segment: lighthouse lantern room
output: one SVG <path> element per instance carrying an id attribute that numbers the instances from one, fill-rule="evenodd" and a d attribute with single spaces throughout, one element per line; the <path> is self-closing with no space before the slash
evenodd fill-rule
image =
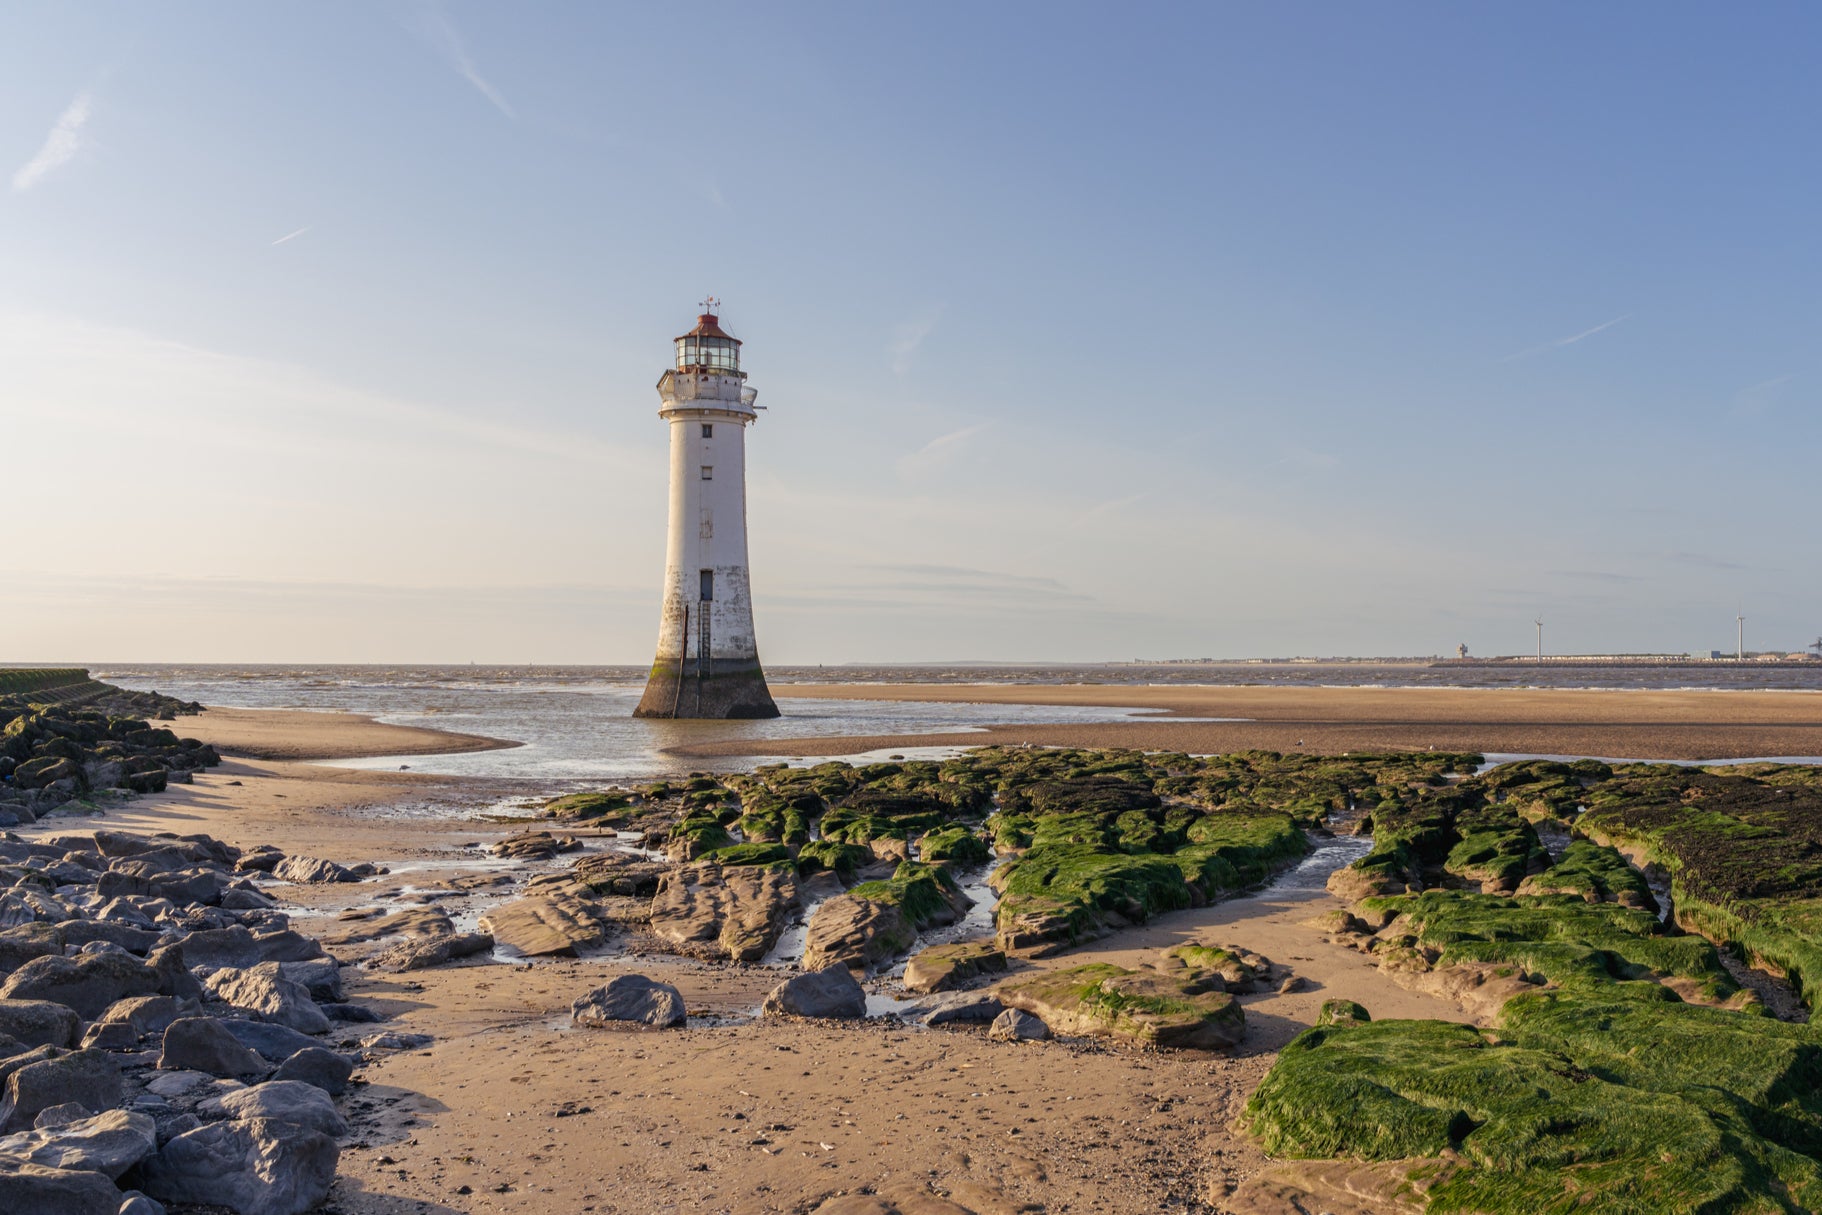
<path id="1" fill-rule="evenodd" d="M 740 369 L 740 342 L 721 328 L 712 296 L 691 331 L 675 339 L 676 365 L 662 375 L 657 386 L 662 403 L 659 413 L 670 425 L 670 482 L 667 557 L 657 655 L 635 716 L 667 718 L 768 718 L 780 715 L 768 690 L 757 654 L 748 571 L 744 474 L 745 428 L 757 419 L 756 393 Z"/>

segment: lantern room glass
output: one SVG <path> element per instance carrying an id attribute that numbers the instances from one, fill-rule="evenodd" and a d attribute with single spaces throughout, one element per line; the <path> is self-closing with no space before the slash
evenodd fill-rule
<path id="1" fill-rule="evenodd" d="M 677 365 L 680 370 L 700 368 L 715 372 L 733 373 L 738 371 L 738 342 L 732 339 L 703 336 L 688 336 L 677 339 Z"/>

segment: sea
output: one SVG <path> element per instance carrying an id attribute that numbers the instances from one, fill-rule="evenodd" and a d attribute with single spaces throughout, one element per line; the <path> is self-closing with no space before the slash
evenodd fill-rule
<path id="1" fill-rule="evenodd" d="M 513 778 L 539 782 L 631 781 L 670 776 L 689 769 L 728 771 L 797 758 L 786 749 L 759 758 L 678 759 L 669 748 L 702 742 L 983 731 L 990 724 L 1032 725 L 1140 720 L 1153 711 L 1133 708 L 805 699 L 788 696 L 790 683 L 896 684 L 1250 685 L 1822 690 L 1822 662 L 1732 666 L 1539 666 L 1400 663 L 1242 662 L 1037 665 L 845 665 L 767 668 L 783 716 L 766 721 L 658 721 L 632 718 L 648 670 L 626 666 L 92 664 L 95 679 L 222 707 L 350 711 L 388 723 L 481 735 L 521 743 L 510 749 L 437 756 L 390 756 L 336 761 L 337 766 L 412 770 L 457 776 Z M 940 757 L 953 748 L 896 748 L 889 754 Z M 884 751 L 842 757 L 861 761 L 888 757 Z"/>

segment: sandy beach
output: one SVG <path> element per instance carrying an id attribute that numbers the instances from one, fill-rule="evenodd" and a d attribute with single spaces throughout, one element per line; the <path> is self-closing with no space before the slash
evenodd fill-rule
<path id="1" fill-rule="evenodd" d="M 658 955 L 456 965 L 399 976 L 343 970 L 350 997 L 397 1015 L 396 1028 L 433 1037 L 429 1049 L 390 1054 L 362 1070 L 354 1141 L 345 1149 L 331 1205 L 346 1215 L 398 1215 L 402 1212 L 822 1212 L 931 1215 L 1210 1209 L 1267 1160 L 1231 1123 L 1282 1045 L 1311 1022 L 1324 998 L 1355 998 L 1382 1016 L 1464 1017 L 1456 1004 L 1399 988 L 1360 954 L 1328 942 L 1304 921 L 1342 905 L 1318 889 L 1243 898 L 1162 917 L 1140 928 L 1020 968 L 1136 959 L 1146 950 L 1183 942 L 1244 945 L 1285 963 L 1304 981 L 1298 992 L 1243 997 L 1250 1034 L 1233 1055 L 1154 1051 L 1081 1038 L 1014 1045 L 989 1042 L 981 1028 L 927 1029 L 882 1019 L 851 1025 L 765 1022 L 752 1017 L 780 971 Z M 517 829 L 466 815 L 511 792 L 510 783 L 334 768 L 304 758 L 402 750 L 398 730 L 349 714 L 216 710 L 179 722 L 180 732 L 216 743 L 226 762 L 165 793 L 136 799 L 84 825 L 138 831 L 205 832 L 230 842 L 388 865 L 393 873 L 355 885 L 279 888 L 296 922 L 347 962 L 362 948 L 335 944 L 342 912 L 424 905 L 428 887 L 464 877 L 560 870 L 496 861 L 475 848 Z M 691 1028 L 659 1035 L 571 1029 L 570 1001 L 616 974 L 635 972 L 676 984 L 690 1004 Z M 428 749 L 466 749 L 478 741 L 417 732 Z"/>
<path id="2" fill-rule="evenodd" d="M 1562 754 L 1622 758 L 1690 760 L 1822 755 L 1822 694 L 1811 692 L 1438 688 L 1143 686 L 1117 685 L 800 684 L 775 686 L 778 696 L 814 699 L 877 700 L 1089 706 L 1145 710 L 1157 717 L 1106 723 L 992 727 L 983 732 L 774 739 L 763 745 L 728 740 L 673 748 L 681 756 L 787 755 L 808 757 L 917 746 L 1015 744 L 1123 747 L 1208 754 L 1250 749 L 1323 752 L 1428 748 L 1501 754 Z"/>

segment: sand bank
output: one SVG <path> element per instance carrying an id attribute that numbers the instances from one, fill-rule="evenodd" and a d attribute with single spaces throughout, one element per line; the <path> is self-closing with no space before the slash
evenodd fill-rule
<path id="1" fill-rule="evenodd" d="M 1019 744 L 1176 750 L 1205 754 L 1255 748 L 1323 752 L 1427 748 L 1509 754 L 1558 754 L 1685 760 L 1822 755 L 1822 692 L 1303 687 L 1150 687 L 1111 685 L 880 685 L 777 685 L 775 696 L 797 698 L 1090 706 L 1150 710 L 1158 717 L 1115 722 L 991 727 L 983 732 L 879 735 L 701 743 L 673 748 L 678 756 L 780 755 L 805 757 L 917 746 Z M 1189 718 L 1240 718 L 1234 721 L 1179 720 Z"/>
<path id="2" fill-rule="evenodd" d="M 280 710 L 212 707 L 199 716 L 183 718 L 174 726 L 180 734 L 213 744 L 221 754 L 268 760 L 329 760 L 391 755 L 452 754 L 508 748 L 520 745 L 511 741 L 445 731 L 383 724 L 366 715 L 333 711 Z"/>

